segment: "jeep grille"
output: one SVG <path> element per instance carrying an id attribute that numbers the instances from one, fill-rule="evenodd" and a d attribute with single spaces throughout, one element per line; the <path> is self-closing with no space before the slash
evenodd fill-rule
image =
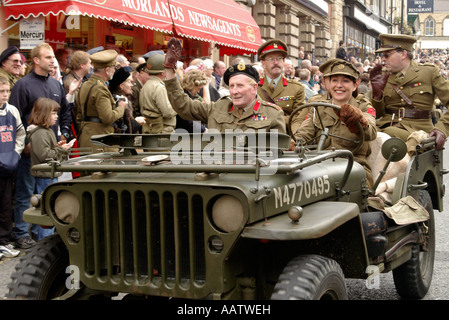
<path id="1" fill-rule="evenodd" d="M 84 254 L 84 274 L 90 287 L 96 287 L 100 284 L 111 283 L 123 288 L 132 285 L 133 289 L 147 293 L 149 288 L 158 289 L 201 287 L 205 282 L 206 276 L 205 269 L 204 204 L 202 196 L 192 192 L 179 190 L 163 191 L 159 189 L 128 191 L 125 186 L 118 186 L 104 191 L 90 188 L 94 191 L 84 191 L 81 197 L 82 223 L 78 222 L 82 229 L 81 234 L 83 246 L 68 246 L 77 251 L 71 253 L 71 258 Z"/>

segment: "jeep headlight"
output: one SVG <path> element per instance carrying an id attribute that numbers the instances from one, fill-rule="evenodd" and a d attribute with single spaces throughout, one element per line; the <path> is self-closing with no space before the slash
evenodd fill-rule
<path id="1" fill-rule="evenodd" d="M 79 214 L 80 205 L 78 199 L 74 193 L 67 191 L 63 191 L 59 193 L 55 200 L 54 211 L 58 219 L 63 222 L 69 224 L 74 222 L 77 218 Z"/>
<path id="2" fill-rule="evenodd" d="M 238 199 L 233 196 L 229 195 L 225 195 L 217 199 L 214 204 L 212 210 L 212 219 L 216 227 L 225 232 L 231 232 L 236 231 L 240 227 L 243 222 L 244 218 L 244 214 L 242 204 Z"/>

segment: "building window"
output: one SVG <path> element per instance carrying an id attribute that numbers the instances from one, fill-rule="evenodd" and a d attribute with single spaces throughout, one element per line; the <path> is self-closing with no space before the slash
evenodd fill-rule
<path id="1" fill-rule="evenodd" d="M 427 18 L 425 21 L 425 35 L 428 36 L 434 36 L 434 20 L 431 18 Z"/>
<path id="2" fill-rule="evenodd" d="M 375 15 L 380 16 L 380 11 L 379 0 L 372 0 L 371 9 L 371 10 Z"/>
<path id="3" fill-rule="evenodd" d="M 443 36 L 449 36 L 449 18 L 445 18 L 447 19 L 444 19 L 443 24 Z"/>

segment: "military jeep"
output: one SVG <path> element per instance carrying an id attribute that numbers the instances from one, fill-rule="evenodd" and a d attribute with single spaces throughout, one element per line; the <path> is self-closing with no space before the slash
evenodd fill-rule
<path id="1" fill-rule="evenodd" d="M 432 279 L 435 246 L 434 209 L 442 211 L 443 184 L 442 151 L 436 151 L 434 138 L 426 139 L 419 144 L 405 171 L 398 174 L 389 208 L 407 197 L 412 197 L 426 212 L 427 218 L 403 224 L 369 204 L 375 192 L 368 187 L 364 170 L 347 150 L 324 150 L 318 145 L 305 145 L 298 143 L 294 151 L 289 151 L 290 136 L 275 133 L 234 132 L 223 135 L 209 131 L 203 134 L 141 135 L 117 134 L 91 137 L 94 144 L 105 147 L 116 147 L 118 151 L 83 155 L 61 163 L 53 162 L 36 166 L 39 170 L 83 173 L 81 178 L 50 184 L 41 195 L 35 195 L 32 200 L 33 207 L 25 212 L 24 219 L 29 222 L 55 228 L 55 234 L 40 241 L 21 260 L 12 276 L 7 297 L 31 299 L 70 299 L 111 298 L 120 294 L 125 298 L 167 297 L 193 299 L 348 299 L 345 278 L 366 279 L 378 272 L 392 272 L 398 293 L 404 298 L 419 299 L 426 295 Z M 404 143 L 393 138 L 382 146 L 382 153 L 387 160 L 385 170 L 405 155 Z M 408 208 L 412 216 L 415 208 Z"/>

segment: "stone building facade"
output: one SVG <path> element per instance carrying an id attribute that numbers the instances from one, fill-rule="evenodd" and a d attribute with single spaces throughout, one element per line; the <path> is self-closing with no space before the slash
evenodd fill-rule
<path id="1" fill-rule="evenodd" d="M 445 0 L 434 0 L 433 8 L 433 12 L 429 13 L 421 13 L 417 14 L 417 18 L 419 27 L 417 31 L 418 35 L 418 48 L 425 49 L 445 49 L 449 48 L 449 1 Z"/>
<path id="2" fill-rule="evenodd" d="M 398 27 L 394 23 L 401 11 L 401 0 L 234 0 L 251 9 L 253 17 L 260 28 L 261 36 L 264 41 L 273 38 L 279 38 L 289 45 L 289 57 L 296 67 L 299 48 L 304 47 L 305 53 L 309 53 L 315 62 L 321 63 L 336 55 L 340 40 L 344 41 L 348 52 L 362 61 L 369 57 L 374 59 L 374 51 L 381 45 L 378 37 L 380 33 L 398 33 Z"/>

